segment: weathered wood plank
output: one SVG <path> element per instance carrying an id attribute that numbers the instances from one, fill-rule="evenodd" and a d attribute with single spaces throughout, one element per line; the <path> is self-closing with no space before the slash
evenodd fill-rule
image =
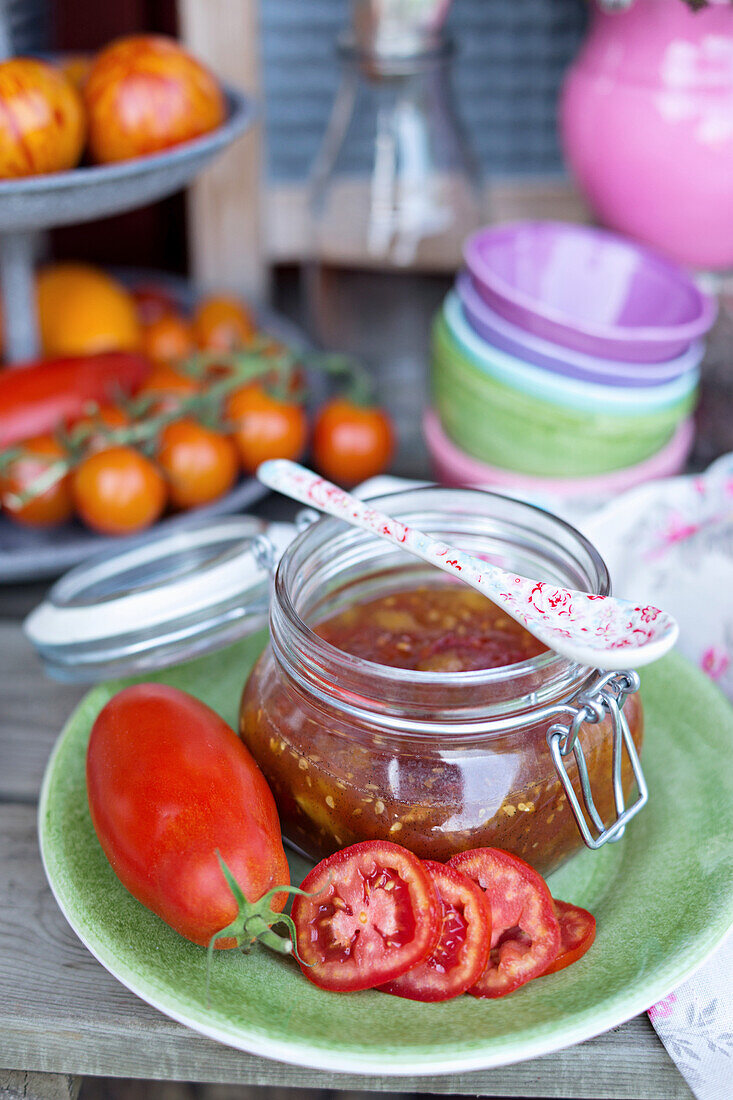
<path id="1" fill-rule="evenodd" d="M 52 747 L 67 718 L 87 689 L 83 686 L 58 684 L 44 677 L 40 663 L 17 622 L 0 620 L 0 658 L 2 703 L 0 707 L 0 799 L 25 800 L 33 801 L 37 799 L 44 768 Z"/>
<path id="2" fill-rule="evenodd" d="M 537 1060 L 491 1071 L 438 1077 L 387 1078 L 325 1073 L 267 1061 L 221 1046 L 171 1021 L 130 994 L 92 958 L 64 921 L 45 882 L 37 847 L 35 809 L 29 805 L 0 805 L 0 1066 L 39 1072 L 236 1084 L 251 1084 L 318 1088 L 477 1094 L 510 1097 L 582 1098 L 593 1096 L 611 1100 L 690 1100 L 691 1094 L 644 1016 L 586 1043 Z"/>
<path id="3" fill-rule="evenodd" d="M 0 1070 L 0 1100 L 77 1100 L 82 1078 L 66 1075 Z"/>

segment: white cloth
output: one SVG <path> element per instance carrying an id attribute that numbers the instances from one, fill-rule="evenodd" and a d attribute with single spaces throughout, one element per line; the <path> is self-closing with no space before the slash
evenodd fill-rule
<path id="1" fill-rule="evenodd" d="M 612 576 L 614 595 L 657 604 L 674 615 L 680 624 L 679 650 L 707 673 L 733 701 L 733 571 L 733 453 L 716 461 L 704 474 L 653 481 L 592 508 L 587 501 L 583 507 L 553 497 L 534 501 L 565 517 L 588 535 L 605 559 Z M 660 1002 L 650 1007 L 647 1013 L 662 1042 L 698 1100 L 730 1100 L 733 1095 L 733 934 L 695 974 Z M 376 478 L 361 487 L 360 495 L 371 496 L 404 488 L 408 483 L 389 478 Z M 733 759 L 720 764 L 733 768 Z"/>

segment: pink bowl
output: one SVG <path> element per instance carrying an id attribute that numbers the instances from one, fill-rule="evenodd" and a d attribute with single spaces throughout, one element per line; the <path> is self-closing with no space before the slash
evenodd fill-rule
<path id="1" fill-rule="evenodd" d="M 464 246 L 465 263 L 483 300 L 505 319 L 535 335 L 590 355 L 626 361 L 657 362 L 677 356 L 711 327 L 717 310 L 714 300 L 701 292 L 681 268 L 649 249 L 608 231 L 570 223 L 530 221 L 483 229 L 469 237 Z"/>
<path id="2" fill-rule="evenodd" d="M 438 481 L 446 486 L 498 486 L 523 492 L 541 498 L 545 495 L 563 497 L 569 499 L 585 497 L 609 498 L 646 481 L 677 474 L 683 469 L 690 452 L 694 438 L 694 424 L 692 418 L 682 421 L 666 446 L 655 455 L 634 466 L 593 477 L 573 478 L 541 478 L 518 473 L 483 463 L 465 454 L 446 435 L 435 411 L 429 408 L 423 417 L 423 432 Z"/>

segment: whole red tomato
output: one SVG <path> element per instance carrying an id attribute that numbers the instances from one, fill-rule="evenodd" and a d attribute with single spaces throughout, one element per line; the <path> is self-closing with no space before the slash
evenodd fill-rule
<path id="1" fill-rule="evenodd" d="M 68 474 L 63 476 L 47 489 L 23 504 L 15 499 L 28 490 L 57 462 L 67 457 L 64 448 L 49 434 L 24 441 L 21 445 L 22 454 L 6 467 L 0 476 L 0 488 L 4 510 L 17 521 L 25 525 L 37 527 L 55 526 L 70 518 L 73 508 Z"/>
<path id="2" fill-rule="evenodd" d="M 305 447 L 308 429 L 306 414 L 301 406 L 292 402 L 282 401 L 272 396 L 259 383 L 252 383 L 232 393 L 227 401 L 226 414 L 232 425 L 232 435 L 238 449 L 243 470 L 253 474 L 259 465 L 268 459 L 285 458 L 293 460 L 299 458 Z"/>
<path id="3" fill-rule="evenodd" d="M 231 926 L 239 910 L 224 873 L 219 856 L 249 902 L 255 902 L 274 887 L 290 884 L 274 799 L 260 770 L 240 739 L 215 712 L 198 700 L 173 687 L 149 683 L 126 688 L 109 700 L 94 723 L 87 752 L 86 773 L 90 812 L 98 839 L 118 878 L 136 898 L 178 932 L 198 945 L 207 945 L 219 931 L 231 932 L 215 944 L 223 948 L 235 946 Z M 277 892 L 264 922 L 274 924 L 287 896 Z"/>
<path id="4" fill-rule="evenodd" d="M 74 472 L 72 482 L 74 502 L 79 517 L 92 529 L 107 535 L 124 535 L 145 529 L 158 519 L 166 505 L 167 493 L 165 480 L 153 462 L 130 446 L 117 446 L 95 452 L 84 458 Z"/>
<path id="5" fill-rule="evenodd" d="M 389 416 L 379 407 L 358 405 L 344 397 L 339 397 L 330 401 L 320 409 L 315 421 L 313 436 L 313 460 L 318 471 L 326 477 L 342 485 L 351 486 L 384 471 L 390 462 L 394 447 L 394 436 Z"/>
<path id="6" fill-rule="evenodd" d="M 77 90 L 57 68 L 40 60 L 28 58 L 14 58 L 0 63 L 0 178 L 10 178 L 49 173 L 73 168 L 79 161 L 84 143 L 86 127 L 82 102 Z"/>
<path id="7" fill-rule="evenodd" d="M 154 35 L 136 35 L 118 39 L 102 50 L 95 58 L 86 80 L 83 91 L 89 122 L 89 148 L 93 159 L 100 163 L 124 160 L 161 151 L 204 134 L 220 125 L 225 117 L 225 102 L 220 86 L 212 73 L 171 38 Z"/>
<path id="8" fill-rule="evenodd" d="M 168 481 L 170 502 L 177 508 L 187 508 L 205 504 L 217 499 L 229 491 L 237 477 L 239 466 L 236 446 L 230 438 L 201 425 L 190 419 L 182 419 L 166 426 L 161 435 L 158 462 Z"/>

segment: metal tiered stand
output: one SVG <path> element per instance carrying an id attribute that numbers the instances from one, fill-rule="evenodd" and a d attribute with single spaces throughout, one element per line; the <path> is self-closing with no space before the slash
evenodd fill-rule
<path id="1" fill-rule="evenodd" d="M 222 125 L 210 133 L 164 152 L 108 165 L 81 167 L 65 172 L 0 181 L 0 297 L 2 307 L 5 360 L 12 363 L 34 358 L 39 351 L 33 268 L 38 231 L 56 226 L 86 222 L 141 206 L 167 196 L 183 187 L 217 155 L 246 130 L 253 118 L 252 106 L 240 92 L 226 89 L 227 117 Z"/>
<path id="2" fill-rule="evenodd" d="M 108 165 L 79 167 L 71 171 L 0 182 L 0 281 L 5 359 L 9 364 L 36 358 L 39 347 L 33 265 L 39 232 L 55 226 L 86 222 L 148 204 L 182 188 L 249 127 L 255 114 L 251 102 L 239 92 L 226 87 L 227 118 L 215 131 L 164 152 Z M 75 521 L 50 530 L 26 529 L 0 516 L 0 583 L 55 576 L 100 550 L 112 550 L 121 540 L 99 536 Z M 261 486 L 254 480 L 246 477 L 225 497 L 205 507 L 168 517 L 158 522 L 156 529 L 193 523 L 209 514 L 237 511 L 250 505 L 264 493 Z M 0 25 L 4 3 L 0 0 Z"/>

